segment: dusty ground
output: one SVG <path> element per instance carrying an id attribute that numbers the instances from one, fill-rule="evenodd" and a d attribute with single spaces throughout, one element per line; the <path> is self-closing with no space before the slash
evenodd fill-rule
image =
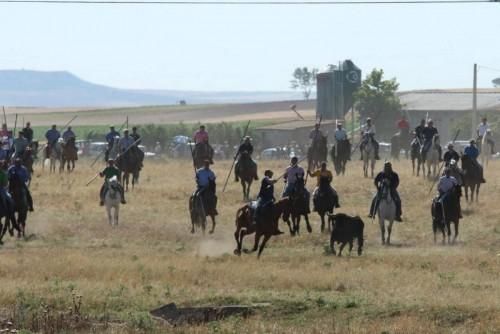
<path id="1" fill-rule="evenodd" d="M 5 108 L 9 125 L 13 126 L 16 112 L 18 116 L 18 127 L 24 121 L 31 121 L 32 125 L 46 125 L 57 124 L 61 126 L 70 120 L 73 116 L 78 115 L 77 119 L 71 124 L 76 125 L 96 125 L 121 124 L 128 115 L 131 124 L 161 124 L 185 122 L 185 123 L 208 122 L 214 123 L 223 121 L 230 122 L 249 120 L 284 120 L 297 119 L 298 117 L 290 108 L 290 104 L 296 104 L 299 112 L 305 117 L 314 117 L 314 102 L 290 101 L 279 102 L 236 104 L 222 104 L 175 106 L 160 106 L 131 108 L 97 109 L 76 108 L 68 109 L 44 108 Z"/>
<path id="2" fill-rule="evenodd" d="M 406 221 L 394 227 L 392 247 L 385 247 L 380 244 L 378 225 L 364 218 L 374 189 L 370 179 L 360 178 L 362 168 L 357 161 L 350 164 L 348 176 L 335 178 L 334 183 L 341 196 L 342 212 L 361 215 L 365 222 L 366 252 L 361 256 L 333 257 L 327 253 L 328 235 L 319 233 L 318 216 L 312 215 L 313 233 L 292 238 L 288 235 L 272 238 L 260 261 L 253 255 L 233 256 L 234 213 L 241 204 L 240 186 L 231 182 L 226 193 L 222 194 L 222 184 L 229 167 L 229 162 L 216 163 L 215 170 L 219 177 L 220 214 L 214 235 L 189 234 L 187 199 L 193 188 L 192 166 L 187 162 L 147 162 L 138 188 L 128 194 L 128 205 L 122 206 L 120 226 L 116 228 L 109 227 L 103 209 L 96 204 L 100 182 L 84 185 L 97 172 L 81 161 L 73 174 L 50 175 L 37 169 L 32 186 L 36 208 L 28 223 L 29 241 L 18 241 L 8 237 L 0 250 L 0 315 L 15 315 L 19 326 L 33 327 L 33 318 L 42 323 L 47 305 L 56 310 L 64 310 L 72 304 L 72 294 L 82 295 L 81 313 L 88 316 L 95 331 L 110 333 L 142 332 L 202 333 L 500 333 L 500 230 L 498 196 L 500 174 L 498 161 L 492 164 L 486 174 L 489 183 L 482 190 L 479 204 L 463 205 L 467 216 L 461 221 L 459 243 L 454 246 L 433 245 L 431 232 L 429 182 L 412 176 L 407 162 L 394 163 L 401 176 L 401 190 Z M 268 302 L 272 305 L 246 319 L 234 318 L 201 326 L 166 328 L 152 320 L 147 314 L 149 310 L 170 302 L 185 305 Z M 260 163 L 260 170 L 271 168 L 278 171 L 286 166 L 286 161 Z M 250 246 L 253 238 L 248 238 L 245 245 Z M 91 327 L 84 327 L 81 332 L 89 332 Z"/>

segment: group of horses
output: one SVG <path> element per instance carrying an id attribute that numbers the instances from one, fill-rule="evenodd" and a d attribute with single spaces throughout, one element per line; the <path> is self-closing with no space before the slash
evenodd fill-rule
<path id="1" fill-rule="evenodd" d="M 55 173 L 57 168 L 61 172 L 65 170 L 65 169 L 69 172 L 73 171 L 75 167 L 76 162 L 78 159 L 78 151 L 75 144 L 75 139 L 76 138 L 72 137 L 65 141 L 61 139 L 57 141 L 51 145 L 47 144 L 44 149 L 44 157 L 49 160 L 49 173 Z M 45 167 L 45 160 L 42 164 L 42 169 L 46 168 Z M 57 163 L 59 166 L 57 167 Z"/>

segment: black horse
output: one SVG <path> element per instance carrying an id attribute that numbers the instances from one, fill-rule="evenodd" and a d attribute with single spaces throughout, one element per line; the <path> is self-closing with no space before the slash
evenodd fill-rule
<path id="1" fill-rule="evenodd" d="M 443 239 L 442 242 L 445 243 L 446 233 L 448 237 L 448 243 L 451 243 L 451 230 L 450 226 L 452 222 L 456 227 L 452 243 L 455 243 L 459 232 L 460 210 L 460 187 L 458 186 L 449 193 L 442 195 L 441 201 L 436 197 L 433 201 L 431 208 L 431 212 L 433 224 L 434 242 L 436 242 L 438 230 L 442 232 Z"/>
<path id="2" fill-rule="evenodd" d="M 337 175 L 345 175 L 346 167 L 347 162 L 351 159 L 351 146 L 350 142 L 347 138 L 346 140 L 342 140 L 337 142 L 337 144 L 333 146 L 330 152 L 331 157 L 334 164 L 334 167 Z"/>
<path id="3" fill-rule="evenodd" d="M 14 206 L 14 216 L 16 212 L 17 214 L 18 237 L 25 237 L 25 231 L 28 212 L 29 207 L 28 202 L 28 197 L 27 188 L 25 184 L 18 178 L 12 178 L 9 183 L 9 191 L 12 197 L 13 202 Z"/>
<path id="4" fill-rule="evenodd" d="M 321 232 L 324 232 L 325 226 L 325 215 L 332 215 L 334 210 L 335 204 L 335 199 L 330 184 L 330 180 L 326 177 L 321 177 L 320 184 L 318 188 L 315 192 L 313 196 L 314 207 L 321 219 Z M 330 220 L 328 220 L 328 231 L 331 231 L 331 227 Z"/>
<path id="5" fill-rule="evenodd" d="M 415 174 L 415 168 L 416 170 L 416 174 L 418 177 L 420 173 L 420 169 L 422 169 L 422 173 L 425 178 L 425 167 L 424 160 L 422 152 L 422 146 L 419 140 L 420 139 L 415 138 L 411 143 L 410 150 L 410 155 L 412 163 L 413 173 L 414 176 Z"/>
<path id="6" fill-rule="evenodd" d="M 327 157 L 328 150 L 327 145 L 327 136 L 319 136 L 319 138 L 315 138 L 313 142 L 311 148 L 310 146 L 307 152 L 308 162 L 308 170 L 314 170 L 319 168 L 322 162 L 326 161 Z"/>
<path id="7" fill-rule="evenodd" d="M 473 160 L 467 155 L 462 155 L 461 159 L 463 174 L 463 185 L 465 192 L 466 201 L 469 201 L 469 189 L 471 193 L 470 200 L 473 203 L 475 195 L 476 202 L 478 201 L 480 186 L 484 181 L 482 176 L 481 167 L 478 162 Z"/>
<path id="8" fill-rule="evenodd" d="M 10 235 L 13 236 L 14 234 L 14 229 L 16 229 L 20 234 L 20 230 L 16 220 L 14 209 L 12 203 L 9 203 L 8 198 L 4 201 L 0 201 L 0 245 L 4 244 L 2 240 L 8 229 Z M 3 219 L 3 224 L 2 222 Z"/>
<path id="9" fill-rule="evenodd" d="M 203 234 L 205 234 L 206 227 L 207 221 L 206 217 L 209 216 L 212 220 L 212 228 L 209 233 L 211 234 L 214 232 L 216 223 L 215 217 L 218 213 L 216 209 L 217 205 L 216 186 L 214 181 L 210 181 L 209 185 L 206 189 L 198 190 L 192 194 L 189 200 L 189 208 L 192 226 L 191 233 L 195 233 L 195 227 L 198 227 L 202 229 Z"/>
<path id="10" fill-rule="evenodd" d="M 306 222 L 307 229 L 310 234 L 312 230 L 308 217 L 309 212 L 310 214 L 309 202 L 309 198 L 305 186 L 304 177 L 297 177 L 292 193 L 288 195 L 290 199 L 288 207 L 283 214 L 283 220 L 287 222 L 290 232 L 292 236 L 299 234 L 300 230 L 300 222 L 302 215 Z"/>

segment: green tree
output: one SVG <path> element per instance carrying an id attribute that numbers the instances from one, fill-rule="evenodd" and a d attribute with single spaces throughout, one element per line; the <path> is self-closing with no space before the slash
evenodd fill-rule
<path id="1" fill-rule="evenodd" d="M 311 94 L 312 89 L 316 84 L 316 78 L 318 71 L 315 67 L 310 70 L 306 67 L 301 68 L 296 68 L 293 74 L 293 78 L 290 82 L 292 89 L 301 89 L 305 100 L 308 100 Z"/>
<path id="2" fill-rule="evenodd" d="M 401 116 L 402 105 L 397 94 L 399 86 L 395 78 L 384 80 L 384 73 L 382 69 L 373 69 L 363 82 L 361 86 L 354 96 L 355 102 L 355 107 L 359 112 L 361 119 L 365 119 L 370 116 L 376 123 L 377 131 L 386 135 L 393 132 L 395 121 Z"/>
<path id="3" fill-rule="evenodd" d="M 494 86 L 494 87 L 499 88 L 500 88 L 500 78 L 495 78 L 497 79 L 492 80 L 492 82 Z"/>

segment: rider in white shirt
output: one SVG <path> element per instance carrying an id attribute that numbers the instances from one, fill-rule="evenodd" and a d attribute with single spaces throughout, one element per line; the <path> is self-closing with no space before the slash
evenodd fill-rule
<path id="1" fill-rule="evenodd" d="M 494 147 L 495 143 L 491 135 L 491 130 L 486 117 L 482 117 L 482 122 L 478 125 L 477 130 L 477 143 L 481 143 L 484 136 L 487 136 L 487 143 L 490 144 L 491 148 L 491 154 L 494 154 Z"/>

